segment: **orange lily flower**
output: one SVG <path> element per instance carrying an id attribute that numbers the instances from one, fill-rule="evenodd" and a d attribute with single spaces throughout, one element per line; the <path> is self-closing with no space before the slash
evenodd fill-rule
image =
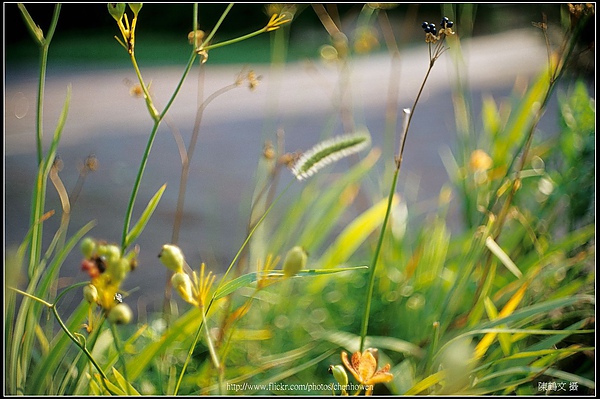
<path id="1" fill-rule="evenodd" d="M 389 372 L 390 368 L 389 364 L 378 370 L 377 369 L 376 349 L 369 348 L 363 352 L 358 351 L 353 354 L 350 360 L 348 358 L 348 354 L 342 350 L 341 357 L 343 363 L 350 372 L 359 383 L 365 386 L 366 391 L 365 395 L 372 395 L 374 384 L 388 382 L 393 379 L 393 375 Z"/>

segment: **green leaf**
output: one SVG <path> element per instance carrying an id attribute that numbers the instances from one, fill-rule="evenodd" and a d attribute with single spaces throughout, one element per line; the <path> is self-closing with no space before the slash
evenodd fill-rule
<path id="1" fill-rule="evenodd" d="M 260 279 L 276 279 L 281 280 L 285 277 L 283 271 L 273 271 L 269 272 L 252 272 L 239 277 L 226 283 L 217 290 L 214 295 L 214 300 L 217 300 L 253 283 Z M 310 277 L 326 275 L 348 271 L 363 269 L 367 269 L 367 266 L 357 266 L 355 267 L 347 267 L 328 269 L 308 269 L 299 271 L 296 275 L 290 278 Z"/>
<path id="2" fill-rule="evenodd" d="M 326 268 L 347 262 L 350 257 L 361 245 L 376 228 L 381 225 L 385 216 L 387 207 L 388 199 L 385 198 L 360 215 L 349 224 L 340 234 L 335 241 L 322 256 L 318 263 Z M 395 195 L 393 205 L 398 204 L 399 198 Z"/>
<path id="3" fill-rule="evenodd" d="M 418 358 L 423 358 L 426 352 L 418 346 L 404 340 L 392 337 L 374 336 L 367 336 L 365 342 L 365 347 L 373 347 L 381 349 L 386 349 L 412 356 Z M 355 352 L 359 350 L 360 342 L 360 337 L 354 334 L 341 331 L 326 331 L 321 333 L 316 333 L 316 336 L 320 338 L 336 344 L 347 349 L 352 352 Z"/>
<path id="4" fill-rule="evenodd" d="M 116 380 L 119 385 L 124 392 L 131 396 L 141 396 L 140 394 L 114 367 L 113 368 L 112 370 Z"/>
<path id="5" fill-rule="evenodd" d="M 157 206 L 163 194 L 166 187 L 165 183 L 156 193 L 152 198 L 146 207 L 142 215 L 138 221 L 129 232 L 126 237 L 124 245 L 124 249 L 128 247 L 139 237 L 149 220 Z"/>
<path id="6" fill-rule="evenodd" d="M 429 376 L 422 380 L 417 383 L 404 393 L 404 395 L 410 396 L 419 394 L 426 390 L 427 390 L 433 387 L 443 380 L 445 379 L 445 369 L 438 372 Z"/>
<path id="7" fill-rule="evenodd" d="M 494 240 L 491 236 L 488 236 L 485 242 L 487 247 L 502 263 L 505 267 L 519 279 L 522 277 L 522 273 L 516 265 L 508 255 Z"/>

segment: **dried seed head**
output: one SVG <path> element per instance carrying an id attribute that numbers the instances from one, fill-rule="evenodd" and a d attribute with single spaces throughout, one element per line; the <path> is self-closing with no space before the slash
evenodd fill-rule
<path id="1" fill-rule="evenodd" d="M 188 42 L 196 47 L 199 47 L 205 35 L 205 32 L 201 30 L 195 30 L 197 31 L 193 31 L 189 32 L 188 37 Z"/>

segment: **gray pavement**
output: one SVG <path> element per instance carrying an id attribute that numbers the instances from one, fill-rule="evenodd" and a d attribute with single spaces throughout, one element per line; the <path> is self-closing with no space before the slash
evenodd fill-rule
<path id="1" fill-rule="evenodd" d="M 191 168 L 180 243 L 191 265 L 196 267 L 201 263 L 227 265 L 243 241 L 255 169 L 266 138 L 273 139 L 277 128 L 285 129 L 286 149 L 292 151 L 306 149 L 318 141 L 336 111 L 335 94 L 339 76 L 334 66 L 306 63 L 287 64 L 284 70 L 272 70 L 269 65 L 205 66 L 205 91 L 207 95 L 233 82 L 243 67 L 254 70 L 261 78 L 259 87 L 253 91 L 240 87 L 219 97 L 206 109 L 198 145 Z M 60 176 L 69 190 L 77 182 L 77 163 L 92 152 L 99 159 L 100 168 L 88 178 L 72 214 L 71 233 L 93 218 L 99 222 L 90 235 L 119 242 L 126 208 L 141 156 L 152 125 L 143 100 L 131 97 L 125 80 L 136 81 L 132 69 L 100 71 L 83 67 L 53 67 L 51 57 L 46 90 L 44 120 L 46 145 L 52 134 L 69 85 L 72 89 L 72 101 L 59 152 L 65 166 Z M 440 150 L 454 147 L 455 133 L 451 91 L 455 81 L 454 52 L 449 51 L 440 58 L 433 71 L 415 115 L 407 145 L 399 188 L 409 207 L 423 211 L 449 180 L 440 158 Z M 37 76 L 36 70 L 15 70 L 7 68 L 5 80 L 5 245 L 12 246 L 19 244 L 27 230 L 31 189 L 36 171 L 34 131 Z M 163 124 L 156 139 L 139 194 L 136 218 L 144 204 L 163 183 L 168 182 L 168 187 L 155 215 L 140 239 L 140 266 L 127 281 L 128 289 L 140 288 L 131 296 L 152 308 L 160 306 L 165 270 L 156 258 L 161 245 L 170 241 L 181 163 L 171 131 Z M 470 85 L 477 118 L 481 97 L 489 94 L 499 99 L 508 96 L 517 80 L 528 82 L 546 65 L 547 55 L 542 35 L 534 29 L 463 41 L 460 48 L 466 64 L 460 66 L 461 78 Z M 375 55 L 353 60 L 347 88 L 357 121 L 370 129 L 375 146 L 382 146 L 385 109 L 391 73 L 398 75 L 399 108 L 410 107 L 425 73 L 428 60 L 427 48 L 424 44 L 402 51 L 399 70 L 391 71 L 389 56 Z M 188 143 L 198 102 L 198 70 L 195 66 L 167 116 Z M 158 104 L 165 104 L 183 71 L 183 66 L 146 68 L 141 64 L 142 72 Z M 70 281 L 81 281 L 86 277 L 79 270 L 80 254 L 76 253 L 67 259 L 61 274 Z M 60 206 L 53 190 L 49 189 L 47 209 Z M 59 221 L 56 217 L 47 222 L 46 243 Z M 547 115 L 542 121 L 551 129 L 556 121 Z M 334 132 L 343 133 L 338 120 Z"/>

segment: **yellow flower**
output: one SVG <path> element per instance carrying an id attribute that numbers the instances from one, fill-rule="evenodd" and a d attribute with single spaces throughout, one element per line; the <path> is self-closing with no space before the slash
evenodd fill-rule
<path id="1" fill-rule="evenodd" d="M 271 274 L 271 273 L 281 258 L 278 256 L 274 258 L 272 254 L 268 254 L 263 267 L 261 260 L 257 260 L 257 270 L 258 274 L 257 283 L 257 290 L 260 290 L 277 281 Z"/>
<path id="2" fill-rule="evenodd" d="M 291 21 L 292 20 L 289 15 L 283 14 L 279 15 L 277 14 L 273 14 L 270 19 L 270 20 L 264 29 L 268 32 L 276 30 L 283 25 Z"/>
<path id="3" fill-rule="evenodd" d="M 479 148 L 471 153 L 469 164 L 470 168 L 475 171 L 485 171 L 489 169 L 493 166 L 493 161 L 491 157 L 484 151 Z"/>
<path id="4" fill-rule="evenodd" d="M 191 277 L 183 271 L 177 272 L 172 276 L 171 281 L 174 288 L 185 301 L 199 308 L 203 308 L 205 306 L 206 300 L 216 277 L 210 270 L 206 275 L 205 272 L 205 264 L 202 262 L 199 277 L 196 271 L 192 271 L 192 275 Z"/>
<path id="5" fill-rule="evenodd" d="M 366 395 L 372 395 L 374 384 L 388 382 L 393 379 L 393 375 L 389 372 L 390 368 L 390 364 L 386 364 L 382 369 L 377 370 L 377 360 L 374 354 L 376 355 L 376 349 L 369 348 L 363 352 L 358 351 L 354 353 L 349 362 L 348 355 L 344 350 L 341 354 L 342 362 L 358 382 L 366 387 Z"/>

